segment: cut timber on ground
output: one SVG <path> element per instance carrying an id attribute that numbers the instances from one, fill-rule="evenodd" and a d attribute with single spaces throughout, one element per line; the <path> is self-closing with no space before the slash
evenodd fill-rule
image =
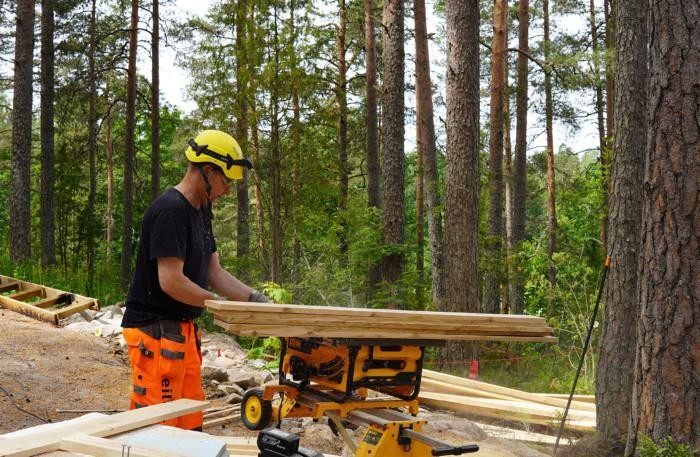
<path id="1" fill-rule="evenodd" d="M 0 305 L 9 310 L 27 315 L 36 319 L 52 323 L 57 325 L 59 320 L 86 309 L 99 309 L 97 300 L 56 289 L 0 275 Z M 25 300 L 38 297 L 39 299 L 30 303 Z M 56 307 L 59 305 L 66 305 L 63 307 Z"/>
<path id="2" fill-rule="evenodd" d="M 97 418 L 87 423 L 69 424 L 44 432 L 37 432 L 10 438 L 0 441 L 0 456 L 17 457 L 29 457 L 44 452 L 56 451 L 61 449 L 61 441 L 66 437 L 77 434 L 84 434 L 100 438 L 106 437 L 160 422 L 168 419 L 203 410 L 208 406 L 209 402 L 184 399 Z"/>
<path id="3" fill-rule="evenodd" d="M 206 306 L 215 315 L 214 323 L 232 333 L 247 336 L 308 337 L 420 340 L 528 341 L 535 342 L 556 342 L 553 332 L 544 319 L 533 316 L 391 310 L 275 304 L 260 304 L 245 302 L 207 301 Z"/>

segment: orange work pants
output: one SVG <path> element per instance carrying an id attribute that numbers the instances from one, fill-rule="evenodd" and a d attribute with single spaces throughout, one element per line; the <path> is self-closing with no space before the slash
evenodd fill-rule
<path id="1" fill-rule="evenodd" d="M 201 362 L 200 335 L 194 324 L 190 321 L 163 320 L 138 328 L 123 328 L 123 335 L 126 341 L 132 369 L 133 390 L 131 394 L 130 408 L 133 409 L 185 398 L 204 401 L 204 394 L 201 383 Z M 163 421 L 162 424 L 190 430 L 201 427 L 203 423 L 202 411 Z"/>

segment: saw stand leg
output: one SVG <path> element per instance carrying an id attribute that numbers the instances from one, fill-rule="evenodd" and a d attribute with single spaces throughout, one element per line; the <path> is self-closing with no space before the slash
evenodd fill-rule
<path id="1" fill-rule="evenodd" d="M 330 412 L 326 412 L 326 415 L 329 419 L 334 425 L 336 430 L 353 454 L 357 452 L 357 445 L 351 436 L 347 432 L 347 431 L 342 423 L 340 416 Z"/>
<path id="2" fill-rule="evenodd" d="M 381 409 L 377 410 L 351 411 L 346 419 L 332 412 L 325 413 L 345 442 L 356 457 L 423 457 L 457 455 L 478 452 L 479 447 L 473 444 L 461 446 L 453 446 L 421 433 L 422 427 L 427 421 L 392 410 Z M 367 430 L 358 444 L 349 435 L 342 424 L 343 420 L 359 425 L 367 425 Z"/>

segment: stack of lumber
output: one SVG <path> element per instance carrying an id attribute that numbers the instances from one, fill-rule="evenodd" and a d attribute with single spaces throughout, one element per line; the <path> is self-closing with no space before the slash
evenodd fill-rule
<path id="1" fill-rule="evenodd" d="M 248 336 L 307 337 L 430 340 L 467 340 L 556 342 L 553 332 L 544 319 L 535 316 L 395 310 L 296 305 L 286 304 L 269 304 L 208 300 L 205 305 L 214 315 L 214 323 L 232 333 Z"/>
<path id="2" fill-rule="evenodd" d="M 423 369 L 419 400 L 422 405 L 479 416 L 554 427 L 559 426 L 567 402 L 567 398 L 558 398 L 542 394 L 531 393 Z M 572 430 L 594 431 L 596 423 L 595 404 L 581 401 L 572 401 L 567 417 L 565 428 Z"/>

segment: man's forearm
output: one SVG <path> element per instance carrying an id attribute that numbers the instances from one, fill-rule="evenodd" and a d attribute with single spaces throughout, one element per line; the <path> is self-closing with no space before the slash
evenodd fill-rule
<path id="1" fill-rule="evenodd" d="M 200 287 L 185 276 L 183 275 L 179 278 L 171 278 L 161 285 L 162 290 L 171 297 L 181 302 L 194 306 L 204 308 L 204 301 L 216 298 L 215 294 L 207 290 Z"/>
<path id="2" fill-rule="evenodd" d="M 210 274 L 209 283 L 212 288 L 221 295 L 231 300 L 240 301 L 247 301 L 253 289 L 243 283 L 225 270 L 220 268 L 217 272 Z"/>

